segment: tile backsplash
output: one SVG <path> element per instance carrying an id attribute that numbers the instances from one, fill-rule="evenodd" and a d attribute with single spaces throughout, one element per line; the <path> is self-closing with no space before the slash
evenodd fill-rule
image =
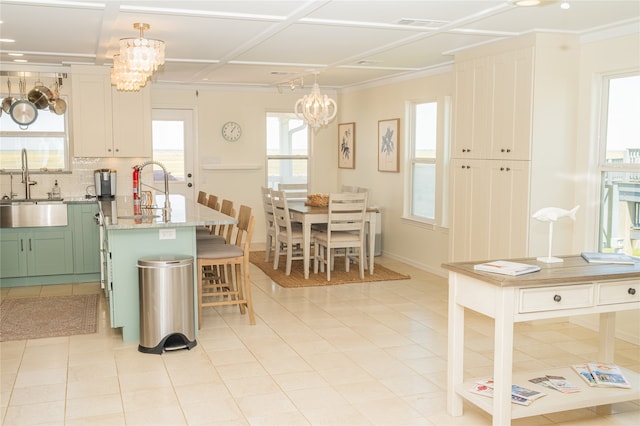
<path id="1" fill-rule="evenodd" d="M 94 170 L 105 168 L 117 170 L 117 195 L 130 195 L 132 191 L 132 167 L 150 159 L 148 158 L 86 158 L 73 158 L 71 164 L 71 172 L 60 173 L 42 172 L 36 170 L 30 171 L 30 178 L 38 183 L 31 187 L 31 198 L 47 198 L 57 179 L 62 198 L 68 197 L 83 197 L 87 194 L 95 195 L 94 180 Z M 25 188 L 21 181 L 21 174 L 19 170 L 11 174 L 5 172 L 0 175 L 0 197 L 9 196 L 13 186 L 13 192 L 17 194 L 16 198 L 25 198 Z M 152 179 L 151 170 L 143 172 L 143 182 L 150 183 Z"/>

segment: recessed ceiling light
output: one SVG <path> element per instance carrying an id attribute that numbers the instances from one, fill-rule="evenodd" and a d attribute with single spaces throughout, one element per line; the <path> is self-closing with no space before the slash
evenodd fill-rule
<path id="1" fill-rule="evenodd" d="M 560 6 L 562 10 L 568 10 L 571 6 L 569 2 L 567 1 L 563 1 Z"/>
<path id="2" fill-rule="evenodd" d="M 14 43 L 15 41 L 14 39 L 0 38 L 0 42 Z"/>
<path id="3" fill-rule="evenodd" d="M 8 53 L 8 56 L 19 57 L 21 57 L 25 55 L 21 53 L 20 53 Z"/>
<path id="4" fill-rule="evenodd" d="M 25 59 L 14 59 L 14 62 L 20 63 L 24 63 L 29 62 Z"/>

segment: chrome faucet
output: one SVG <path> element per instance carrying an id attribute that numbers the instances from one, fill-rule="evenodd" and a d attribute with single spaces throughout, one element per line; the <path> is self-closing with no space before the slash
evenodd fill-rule
<path id="1" fill-rule="evenodd" d="M 168 178 L 169 174 L 165 166 L 161 163 L 157 161 L 152 160 L 142 163 L 141 165 L 137 166 L 140 174 L 138 182 L 137 194 L 141 194 L 142 176 L 142 169 L 146 166 L 151 164 L 155 164 L 162 168 L 164 176 L 164 194 L 165 198 L 163 212 L 163 221 L 170 222 L 171 218 L 171 207 L 169 197 L 169 180 Z"/>
<path id="2" fill-rule="evenodd" d="M 29 177 L 29 173 L 28 162 L 27 152 L 26 148 L 23 148 L 21 157 L 22 167 L 22 181 L 25 185 L 25 196 L 26 200 L 31 199 L 31 186 L 38 183 L 35 181 L 31 181 Z"/>

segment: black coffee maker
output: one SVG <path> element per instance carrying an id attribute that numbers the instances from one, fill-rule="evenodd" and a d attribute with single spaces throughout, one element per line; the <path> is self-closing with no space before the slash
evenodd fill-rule
<path id="1" fill-rule="evenodd" d="M 114 198 L 116 194 L 117 174 L 117 170 L 107 169 L 98 169 L 94 171 L 94 179 L 95 183 L 96 195 L 98 199 L 107 199 Z"/>

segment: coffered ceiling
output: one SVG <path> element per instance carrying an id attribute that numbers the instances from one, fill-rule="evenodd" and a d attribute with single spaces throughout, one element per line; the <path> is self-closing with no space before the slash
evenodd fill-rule
<path id="1" fill-rule="evenodd" d="M 432 70 L 451 63 L 455 52 L 470 47 L 535 31 L 550 31 L 587 37 L 597 37 L 615 32 L 640 34 L 640 0 L 569 0 L 570 9 L 562 9 L 560 1 L 537 7 L 516 7 L 509 0 L 375 1 L 352 0 L 216 1 L 98 1 L 76 0 L 70 1 L 0 0 L 0 67 L 5 70 L 26 69 L 33 63 L 54 69 L 72 64 L 110 65 L 121 38 L 138 36 L 132 24 L 143 21 L 151 26 L 144 37 L 164 40 L 166 44 L 166 63 L 153 77 L 159 83 L 262 87 L 288 86 L 290 81 L 302 76 L 307 86 L 311 86 L 315 73 L 321 86 L 337 90 Z M 27 63 L 15 63 L 16 58 Z"/>

